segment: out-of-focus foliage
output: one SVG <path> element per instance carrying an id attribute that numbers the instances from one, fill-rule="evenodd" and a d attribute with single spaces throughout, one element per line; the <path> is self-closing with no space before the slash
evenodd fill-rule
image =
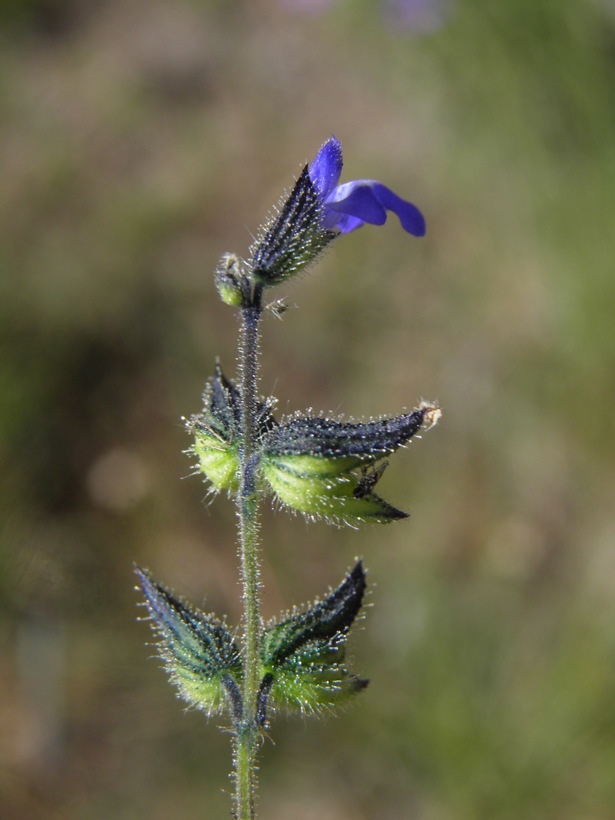
<path id="1" fill-rule="evenodd" d="M 444 413 L 438 431 L 396 459 L 379 482 L 379 492 L 413 515 L 384 533 L 339 531 L 264 511 L 266 616 L 316 595 L 360 553 L 369 571 L 368 628 L 354 638 L 352 667 L 371 677 L 370 688 L 335 722 L 277 724 L 276 745 L 264 748 L 261 810 L 264 817 L 609 818 L 615 814 L 615 512 L 613 213 L 615 209 L 615 11 L 608 0 L 449 0 L 427 34 L 398 4 L 371 0 L 330 3 L 101 0 L 86 2 L 3 3 L 0 15 L 0 657 L 0 763 L 3 818 L 109 817 L 225 815 L 228 798 L 219 791 L 229 768 L 228 739 L 199 713 L 184 714 L 144 644 L 148 629 L 137 621 L 131 565 L 134 559 L 197 604 L 239 620 L 234 509 L 223 495 L 206 507 L 199 479 L 181 480 L 191 469 L 181 417 L 196 412 L 216 355 L 232 362 L 237 327 L 214 289 L 213 269 L 224 251 L 245 254 L 271 203 L 333 131 L 345 144 L 345 180 L 373 175 L 416 203 L 427 216 L 427 237 L 411 242 L 393 223 L 336 244 L 308 277 L 284 285 L 291 310 L 264 325 L 263 393 L 280 396 L 282 414 L 305 408 L 373 417 L 437 397 Z"/>

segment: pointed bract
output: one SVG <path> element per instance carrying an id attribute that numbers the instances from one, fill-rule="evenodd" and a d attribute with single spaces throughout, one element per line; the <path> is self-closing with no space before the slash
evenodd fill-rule
<path id="1" fill-rule="evenodd" d="M 407 514 L 391 505 L 370 490 L 364 492 L 364 485 L 361 474 L 350 472 L 333 477 L 308 475 L 295 471 L 293 462 L 297 462 L 300 471 L 311 458 L 299 456 L 264 459 L 261 464 L 261 473 L 278 500 L 287 507 L 310 517 L 322 518 L 334 523 L 344 523 L 352 526 L 361 523 L 378 523 L 383 524 L 407 517 Z"/>
<path id="2" fill-rule="evenodd" d="M 387 523 L 408 515 L 386 502 L 372 491 L 384 471 L 386 463 L 370 470 L 375 464 L 407 442 L 424 426 L 432 426 L 439 411 L 436 405 L 423 404 L 412 413 L 373 421 L 354 423 L 309 416 L 298 416 L 271 429 L 264 437 L 261 461 L 261 474 L 276 496 L 284 505 L 304 514 L 352 524 L 358 522 Z"/>
<path id="3" fill-rule="evenodd" d="M 351 674 L 344 666 L 346 643 L 349 631 L 361 608 L 366 586 L 365 573 L 360 560 L 339 587 L 324 599 L 268 628 L 263 635 L 261 653 L 263 680 L 266 684 L 266 700 L 270 708 L 284 707 L 308 713 L 331 709 L 366 687 L 368 682 Z"/>
<path id="4" fill-rule="evenodd" d="M 240 709 L 237 702 L 242 670 L 239 650 L 231 634 L 223 622 L 177 598 L 163 586 L 154 581 L 148 571 L 135 566 L 135 572 L 149 612 L 152 630 L 160 638 L 157 648 L 172 681 L 177 687 L 181 696 L 191 705 L 211 715 L 227 710 L 234 714 Z"/>
<path id="5" fill-rule="evenodd" d="M 410 440 L 421 428 L 426 417 L 433 405 L 424 404 L 412 412 L 393 417 L 361 422 L 348 422 L 311 416 L 297 416 L 273 429 L 267 436 L 264 443 L 265 452 L 270 455 L 298 455 L 306 453 L 321 460 L 356 459 L 357 465 L 366 461 L 373 461 L 388 455 Z"/>
<path id="6" fill-rule="evenodd" d="M 195 441 L 191 451 L 198 457 L 199 469 L 217 490 L 227 489 L 231 493 L 236 492 L 239 484 L 239 451 L 241 443 L 241 395 L 237 387 L 224 376 L 219 362 L 216 362 L 214 377 L 208 381 L 203 394 L 203 412 L 191 417 L 186 424 L 188 431 L 194 435 Z M 256 409 L 258 436 L 262 437 L 277 425 L 267 403 L 259 402 Z"/>

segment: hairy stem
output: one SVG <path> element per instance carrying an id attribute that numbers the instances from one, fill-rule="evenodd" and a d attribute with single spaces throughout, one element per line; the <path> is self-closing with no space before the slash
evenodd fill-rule
<path id="1" fill-rule="evenodd" d="M 235 726 L 234 755 L 236 790 L 235 794 L 237 817 L 241 820 L 253 819 L 257 785 L 256 756 L 260 733 L 257 723 L 257 703 L 259 684 L 258 671 L 261 627 L 260 606 L 258 544 L 258 497 L 256 489 L 254 459 L 256 428 L 259 319 L 261 315 L 260 292 L 258 288 L 250 305 L 242 308 L 240 344 L 240 378 L 242 402 L 241 411 L 242 445 L 240 456 L 241 477 L 237 500 L 244 610 L 242 644 L 244 689 L 243 694 L 243 711 L 241 721 Z"/>

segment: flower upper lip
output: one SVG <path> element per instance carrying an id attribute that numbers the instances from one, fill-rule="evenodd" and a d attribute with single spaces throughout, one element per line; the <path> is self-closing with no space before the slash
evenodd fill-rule
<path id="1" fill-rule="evenodd" d="M 381 226 L 386 220 L 388 210 L 396 213 L 405 231 L 415 236 L 423 236 L 426 230 L 424 217 L 416 206 L 398 196 L 390 189 L 378 181 L 369 179 L 360 179 L 338 185 L 343 164 L 342 147 L 338 139 L 333 135 L 321 148 L 309 168 L 309 177 L 324 207 L 323 226 L 326 229 L 336 228 L 343 233 L 347 233 L 367 223 Z"/>
<path id="2" fill-rule="evenodd" d="M 327 201 L 327 199 L 339 181 L 343 164 L 342 147 L 338 139 L 333 135 L 328 141 L 323 144 L 317 155 L 309 167 L 309 176 L 316 191 L 323 201 Z"/>

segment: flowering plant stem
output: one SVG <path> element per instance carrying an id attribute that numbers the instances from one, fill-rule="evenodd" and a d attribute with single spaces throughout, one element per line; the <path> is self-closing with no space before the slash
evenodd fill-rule
<path id="1" fill-rule="evenodd" d="M 242 447 L 240 453 L 240 479 L 237 503 L 243 596 L 243 624 L 242 647 L 243 681 L 243 707 L 241 716 L 237 716 L 234 727 L 235 737 L 234 763 L 235 769 L 237 818 L 244 820 L 254 817 L 254 805 L 257 786 L 256 756 L 260 730 L 257 724 L 257 702 L 259 683 L 258 672 L 261 628 L 259 578 L 258 533 L 258 497 L 255 481 L 255 464 L 252 457 L 255 447 L 255 417 L 258 362 L 259 322 L 261 315 L 261 289 L 258 285 L 253 289 L 252 302 L 241 310 L 240 361 Z"/>
<path id="2" fill-rule="evenodd" d="M 349 632 L 361 609 L 366 589 L 366 572 L 359 559 L 338 586 L 311 604 L 288 611 L 264 624 L 261 618 L 259 567 L 259 505 L 261 496 L 272 494 L 280 506 L 336 524 L 385 524 L 408 516 L 374 492 L 391 455 L 420 431 L 434 426 L 440 415 L 439 406 L 422 401 L 413 411 L 366 421 L 347 421 L 301 411 L 279 421 L 274 414 L 275 399 L 258 396 L 259 338 L 263 294 L 313 263 L 336 237 L 368 223 L 383 225 L 389 210 L 397 214 L 405 231 L 422 237 L 426 226 L 421 211 L 375 180 L 358 180 L 338 186 L 342 165 L 341 145 L 331 136 L 258 233 L 247 261 L 224 253 L 215 272 L 215 284 L 223 303 L 240 310 L 239 382 L 227 379 L 219 362 L 203 393 L 203 410 L 185 422 L 195 444 L 189 451 L 198 459 L 198 468 L 216 491 L 227 490 L 237 509 L 243 609 L 240 639 L 224 620 L 189 604 L 154 579 L 146 568 L 134 567 L 162 659 L 182 698 L 208 715 L 226 714 L 230 720 L 235 787 L 233 816 L 238 820 L 256 818 L 257 758 L 265 732 L 278 709 L 310 715 L 329 714 L 364 690 L 369 681 L 354 674 L 346 665 Z M 286 309 L 281 299 L 267 306 L 280 318 Z"/>

